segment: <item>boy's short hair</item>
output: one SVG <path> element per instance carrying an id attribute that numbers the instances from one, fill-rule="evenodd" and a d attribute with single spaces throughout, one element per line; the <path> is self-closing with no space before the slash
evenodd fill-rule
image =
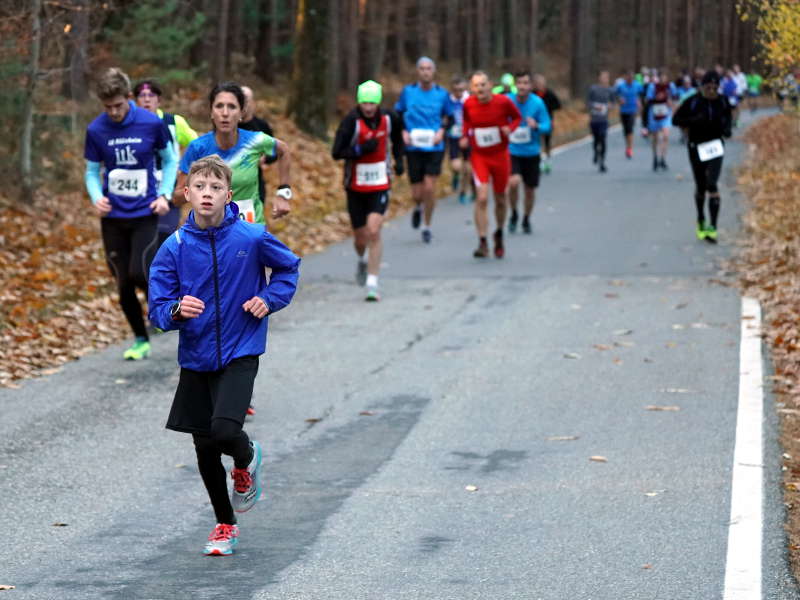
<path id="1" fill-rule="evenodd" d="M 187 177 L 187 186 L 193 176 L 197 174 L 207 175 L 211 175 L 226 181 L 227 187 L 230 188 L 232 177 L 232 171 L 228 165 L 223 161 L 219 155 L 215 154 L 203 157 L 193 162 L 190 167 Z"/>
<path id="2" fill-rule="evenodd" d="M 131 85 L 129 77 L 119 68 L 108 68 L 101 76 L 97 82 L 96 87 L 97 96 L 102 100 L 110 100 L 118 96 L 129 97 L 131 92 Z"/>
<path id="3" fill-rule="evenodd" d="M 528 70 L 519 70 L 515 72 L 514 77 L 515 79 L 519 79 L 523 77 L 528 77 L 532 82 L 533 78 L 533 77 L 530 71 Z"/>

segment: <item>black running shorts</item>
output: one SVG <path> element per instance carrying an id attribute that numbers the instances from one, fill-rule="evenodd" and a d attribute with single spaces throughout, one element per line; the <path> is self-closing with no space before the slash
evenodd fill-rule
<path id="1" fill-rule="evenodd" d="M 620 117 L 623 128 L 624 135 L 629 135 L 633 133 L 635 125 L 636 113 L 620 113 Z"/>
<path id="2" fill-rule="evenodd" d="M 389 203 L 389 190 L 374 192 L 360 192 L 347 190 L 347 205 L 350 218 L 353 229 L 358 229 L 366 225 L 369 213 L 377 213 L 383 215 L 388 207 Z"/>
<path id="3" fill-rule="evenodd" d="M 412 184 L 422 182 L 425 176 L 437 176 L 441 174 L 441 170 L 444 152 L 442 151 L 407 151 L 406 154 L 409 179 Z"/>
<path id="4" fill-rule="evenodd" d="M 166 428 L 180 432 L 206 434 L 210 433 L 212 418 L 226 418 L 243 425 L 247 409 L 250 404 L 259 362 L 258 356 L 244 356 L 233 360 L 225 367 L 219 371 L 203 372 L 181 368 L 179 381 L 167 423 Z"/>
<path id="5" fill-rule="evenodd" d="M 521 175 L 523 181 L 525 186 L 531 188 L 535 188 L 539 186 L 540 170 L 540 156 L 522 157 L 511 155 L 511 171 L 512 175 Z"/>

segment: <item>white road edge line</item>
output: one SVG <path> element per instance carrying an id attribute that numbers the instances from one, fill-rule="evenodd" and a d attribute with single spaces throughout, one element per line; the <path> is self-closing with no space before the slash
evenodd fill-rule
<path id="1" fill-rule="evenodd" d="M 731 511 L 728 540 L 723 600 L 762 600 L 762 521 L 763 467 L 762 446 L 763 405 L 763 386 L 761 324 L 761 306 L 755 298 L 742 297 L 741 314 L 740 377 L 731 494 Z"/>

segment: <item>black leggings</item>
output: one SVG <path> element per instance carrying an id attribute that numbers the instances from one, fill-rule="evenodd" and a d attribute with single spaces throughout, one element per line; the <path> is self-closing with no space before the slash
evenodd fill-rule
<path id="1" fill-rule="evenodd" d="M 708 192 L 711 225 L 716 228 L 720 205 L 720 200 L 717 182 L 721 173 L 723 156 L 704 162 L 700 161 L 695 147 L 689 146 L 689 157 L 696 185 L 695 200 L 698 223 L 705 222 L 704 208 L 706 195 Z"/>
<path id="2" fill-rule="evenodd" d="M 597 123 L 590 123 L 591 132 L 593 136 L 593 149 L 599 163 L 604 163 L 606 148 L 606 139 L 608 126 L 608 122 L 599 122 Z"/>
<path id="3" fill-rule="evenodd" d="M 228 492 L 226 471 L 221 459 L 222 454 L 233 457 L 235 468 L 246 468 L 251 460 L 250 439 L 239 423 L 231 419 L 223 418 L 214 418 L 211 422 L 210 435 L 193 433 L 199 471 L 208 493 L 218 523 L 227 524 L 235 524 L 236 520 Z"/>
<path id="4" fill-rule="evenodd" d="M 102 236 L 108 265 L 117 283 L 120 305 L 132 329 L 135 336 L 147 339 L 148 336 L 144 321 L 142 307 L 136 295 L 136 288 L 143 290 L 146 296 L 149 267 L 158 248 L 158 218 L 156 215 L 134 218 L 101 218 Z"/>

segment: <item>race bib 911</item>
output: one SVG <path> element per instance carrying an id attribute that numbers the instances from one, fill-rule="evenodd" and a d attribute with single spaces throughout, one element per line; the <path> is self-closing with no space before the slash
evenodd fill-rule
<path id="1" fill-rule="evenodd" d="M 431 129 L 413 129 L 410 131 L 411 145 L 415 147 L 430 147 L 435 145 L 434 140 L 435 132 Z"/>
<path id="2" fill-rule="evenodd" d="M 356 186 L 382 186 L 388 183 L 386 161 L 374 163 L 360 163 L 356 165 Z"/>
<path id="3" fill-rule="evenodd" d="M 117 196 L 130 197 L 141 197 L 146 195 L 148 186 L 147 169 L 142 169 L 130 170 L 117 168 L 108 172 L 108 181 L 109 193 Z"/>
<path id="4" fill-rule="evenodd" d="M 474 128 L 474 134 L 475 142 L 478 147 L 488 147 L 496 145 L 501 142 L 500 128 L 495 126 L 494 127 Z"/>

